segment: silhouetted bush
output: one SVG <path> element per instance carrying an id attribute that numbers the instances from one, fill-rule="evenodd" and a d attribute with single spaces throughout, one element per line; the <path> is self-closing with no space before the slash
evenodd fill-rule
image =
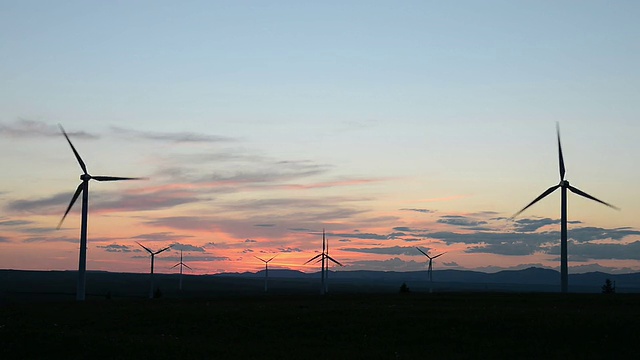
<path id="1" fill-rule="evenodd" d="M 402 294 L 408 294 L 410 291 L 409 287 L 405 284 L 407 283 L 403 283 L 400 287 L 400 288 L 399 292 Z"/>
<path id="2" fill-rule="evenodd" d="M 612 294 L 616 292 L 615 285 L 610 279 L 606 279 L 605 283 L 602 287 L 602 293 L 605 294 Z"/>

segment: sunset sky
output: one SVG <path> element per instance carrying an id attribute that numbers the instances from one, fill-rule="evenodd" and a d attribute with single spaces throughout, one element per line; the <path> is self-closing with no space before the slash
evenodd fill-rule
<path id="1" fill-rule="evenodd" d="M 490 271 L 535 266 L 559 269 L 560 192 L 554 193 L 513 220 L 508 218 L 559 181 L 556 122 L 560 124 L 567 178 L 576 187 L 620 208 L 620 212 L 569 193 L 569 264 L 571 273 L 595 270 L 620 273 L 640 271 L 640 5 L 636 1 L 56 1 L 0 0 L 0 269 L 77 270 L 80 226 L 80 200 L 59 230 L 55 230 L 79 182 L 81 170 L 57 125 L 63 125 L 92 175 L 145 177 L 149 180 L 90 184 L 88 270 L 148 272 L 149 258 L 137 241 L 154 250 L 175 245 L 156 257 L 156 272 L 173 272 L 183 248 L 186 263 L 196 274 L 262 270 L 265 264 L 254 258 L 277 255 L 269 267 L 318 272 L 318 266 L 301 265 L 320 251 L 322 228 L 326 229 L 331 256 L 346 265 L 338 271 L 367 269 L 397 271 L 426 270 L 427 259 L 415 249 L 446 254 L 434 261 L 434 268 Z"/>

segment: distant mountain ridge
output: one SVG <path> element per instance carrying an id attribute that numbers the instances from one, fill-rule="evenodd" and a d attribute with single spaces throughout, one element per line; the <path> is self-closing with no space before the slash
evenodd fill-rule
<path id="1" fill-rule="evenodd" d="M 494 273 L 465 270 L 434 270 L 433 283 L 429 283 L 427 271 L 398 272 L 392 271 L 329 271 L 327 285 L 334 293 L 397 293 L 401 285 L 405 284 L 414 292 L 542 292 L 556 293 L 560 291 L 560 275 L 558 271 L 532 267 L 521 270 L 505 270 Z M 0 303 L 3 298 L 18 297 L 34 298 L 44 293 L 49 298 L 73 298 L 77 279 L 77 271 L 52 271 L 0 270 Z M 209 275 L 184 274 L 184 282 L 191 296 L 211 296 L 225 294 L 261 294 L 264 290 L 264 270 L 256 272 L 224 273 Z M 149 275 L 144 273 L 120 273 L 100 271 L 87 271 L 89 294 L 93 297 L 111 294 L 116 297 L 146 297 L 148 293 Z M 614 282 L 618 293 L 640 293 L 640 273 L 622 274 L 609 274 L 601 272 L 580 273 L 569 276 L 569 291 L 573 293 L 600 293 L 607 278 Z M 281 293 L 315 293 L 320 283 L 320 272 L 307 273 L 288 269 L 269 269 L 269 289 Z M 156 285 L 169 296 L 178 297 L 177 287 L 179 275 L 175 273 L 157 273 L 155 277 Z"/>
<path id="2" fill-rule="evenodd" d="M 487 273 L 469 270 L 433 270 L 434 283 L 447 283 L 494 284 L 535 285 L 560 286 L 560 273 L 556 270 L 534 267 L 520 270 L 504 270 L 493 273 Z M 428 277 L 427 271 L 418 271 L 404 272 L 357 270 L 355 271 L 330 271 L 329 278 L 333 281 L 378 281 L 382 283 L 425 282 Z M 589 272 L 569 275 L 569 283 L 571 287 L 584 286 L 598 288 L 603 285 L 606 279 L 616 282 L 619 287 L 640 291 L 640 273 L 620 274 L 609 274 L 601 272 Z M 269 269 L 269 278 L 310 279 L 319 278 L 319 272 L 307 273 L 295 270 L 283 269 Z M 264 270 L 256 272 L 228 273 L 217 274 L 213 276 L 251 278 L 264 277 Z"/>

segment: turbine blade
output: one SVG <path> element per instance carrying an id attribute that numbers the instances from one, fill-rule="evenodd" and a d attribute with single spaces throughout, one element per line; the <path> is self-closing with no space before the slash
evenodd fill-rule
<path id="1" fill-rule="evenodd" d="M 183 263 L 182 264 L 183 266 L 191 270 L 194 270 L 191 268 L 187 265 Z"/>
<path id="2" fill-rule="evenodd" d="M 534 200 L 522 209 L 513 215 L 510 219 L 513 219 L 520 214 L 537 202 L 548 195 L 555 191 L 555 190 L 561 186 L 560 184 L 549 188 Z"/>
<path id="3" fill-rule="evenodd" d="M 445 254 L 447 252 L 443 253 L 442 253 L 432 257 L 432 259 L 434 259 L 441 256 Z"/>
<path id="4" fill-rule="evenodd" d="M 92 176 L 91 178 L 97 181 L 111 181 L 130 180 L 145 180 L 149 178 L 139 178 L 123 177 L 103 176 Z"/>
<path id="5" fill-rule="evenodd" d="M 60 129 L 71 147 L 74 154 L 77 159 L 78 162 L 84 173 L 84 174 L 88 174 L 88 172 L 85 164 L 73 145 L 64 129 L 60 124 L 58 124 Z"/>
<path id="6" fill-rule="evenodd" d="M 565 174 L 565 167 L 562 150 L 561 144 L 560 137 L 559 123 L 556 123 L 557 133 L 558 147 L 559 157 L 559 161 L 560 181 L 564 180 Z"/>
<path id="7" fill-rule="evenodd" d="M 429 255 L 426 254 L 428 253 L 426 253 L 419 248 L 416 247 L 416 249 L 420 251 L 421 253 L 429 258 Z"/>
<path id="8" fill-rule="evenodd" d="M 592 200 L 617 210 L 621 210 L 618 208 L 610 204 L 600 200 L 576 188 L 570 185 L 568 187 L 572 192 L 576 194 Z"/>
<path id="9" fill-rule="evenodd" d="M 156 255 L 165 251 L 171 248 L 173 246 L 169 246 L 167 247 L 166 247 L 162 249 L 155 252 L 154 255 Z"/>
<path id="10" fill-rule="evenodd" d="M 325 229 L 323 228 L 323 253 L 327 252 L 324 250 L 326 249 L 325 244 L 326 240 L 325 239 Z"/>
<path id="11" fill-rule="evenodd" d="M 271 258 L 265 262 L 267 262 L 267 263 L 274 259 L 278 254 L 277 254 Z"/>
<path id="12" fill-rule="evenodd" d="M 85 183 L 81 183 L 77 188 L 64 214 L 57 227 L 59 230 L 61 226 L 67 215 L 77 199 L 82 192 L 83 190 L 83 184 Z"/>
<path id="13" fill-rule="evenodd" d="M 262 261 L 263 262 L 267 262 L 261 258 L 258 257 L 254 255 L 254 257 Z"/>
<path id="14" fill-rule="evenodd" d="M 321 256 L 325 254 L 319 254 L 310 259 L 306 262 L 304 263 L 305 265 L 316 259 Z"/>
<path id="15" fill-rule="evenodd" d="M 339 262 L 328 255 L 326 255 L 327 259 L 331 260 L 331 261 L 340 266 L 345 266 Z"/>
<path id="16" fill-rule="evenodd" d="M 182 264 L 179 263 L 177 264 L 176 264 L 170 268 L 174 268 Z"/>
<path id="17" fill-rule="evenodd" d="M 153 251 L 148 248 L 140 243 L 136 241 L 137 244 L 143 248 L 148 252 L 153 255 L 155 255 Z"/>

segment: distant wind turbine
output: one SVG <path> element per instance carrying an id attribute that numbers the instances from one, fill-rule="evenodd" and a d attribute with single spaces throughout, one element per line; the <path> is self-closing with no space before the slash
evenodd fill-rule
<path id="1" fill-rule="evenodd" d="M 274 256 L 267 260 L 265 260 L 259 257 L 255 256 L 254 257 L 265 263 L 265 286 L 264 284 L 265 292 L 269 291 L 268 290 L 268 263 L 274 259 L 277 255 Z"/>
<path id="2" fill-rule="evenodd" d="M 150 273 L 150 286 L 149 299 L 153 299 L 154 292 L 153 294 L 154 285 L 154 263 L 155 255 L 156 255 L 171 248 L 171 246 L 166 247 L 160 250 L 154 252 L 154 251 L 136 241 L 136 243 L 146 250 L 150 255 L 151 260 Z"/>
<path id="3" fill-rule="evenodd" d="M 325 293 L 328 293 L 329 289 L 329 278 L 328 280 L 329 272 L 329 263 L 328 260 L 325 264 Z M 329 257 L 329 242 L 327 238 L 326 243 L 326 253 L 328 259 Z"/>
<path id="4" fill-rule="evenodd" d="M 189 268 L 187 269 L 192 270 L 190 267 L 183 262 L 183 251 L 181 248 L 180 253 L 180 262 L 171 267 L 172 268 L 176 268 L 174 267 L 180 266 L 179 279 L 179 291 L 182 291 L 183 268 L 184 267 Z"/>
<path id="5" fill-rule="evenodd" d="M 559 159 L 559 163 L 560 183 L 548 189 L 526 206 L 511 217 L 513 219 L 527 209 L 540 200 L 552 193 L 559 188 L 561 189 L 561 277 L 561 292 L 564 293 L 568 292 L 568 262 L 567 239 L 567 189 L 576 194 L 591 200 L 595 201 L 612 208 L 618 210 L 618 208 L 612 205 L 598 199 L 570 185 L 569 181 L 565 180 L 565 167 L 560 138 L 559 124 L 556 123 L 557 136 Z"/>
<path id="6" fill-rule="evenodd" d="M 87 235 L 88 221 L 88 206 L 89 184 L 89 180 L 104 181 L 138 180 L 143 178 L 116 177 L 110 176 L 93 176 L 89 174 L 86 165 L 73 145 L 63 127 L 59 125 L 60 129 L 68 142 L 83 172 L 80 176 L 81 183 L 77 188 L 64 214 L 57 227 L 59 229 L 78 197 L 82 192 L 82 211 L 81 224 L 80 243 L 79 258 L 78 277 L 76 298 L 79 302 L 85 300 L 86 268 Z"/>
<path id="7" fill-rule="evenodd" d="M 305 265 L 317 259 L 316 263 L 321 261 L 321 294 L 323 295 L 327 292 L 326 279 L 328 270 L 329 260 L 340 266 L 344 266 L 342 264 L 328 255 L 326 243 L 325 231 L 323 228 L 323 233 L 322 253 L 315 256 L 304 263 Z"/>
<path id="8" fill-rule="evenodd" d="M 429 255 L 423 251 L 419 248 L 416 248 L 429 259 L 428 268 L 428 274 L 430 285 L 430 292 L 434 291 L 433 290 L 432 282 L 432 276 L 433 268 L 432 264 L 434 259 L 441 256 L 445 254 L 446 253 L 442 253 L 434 256 L 433 257 Z"/>

